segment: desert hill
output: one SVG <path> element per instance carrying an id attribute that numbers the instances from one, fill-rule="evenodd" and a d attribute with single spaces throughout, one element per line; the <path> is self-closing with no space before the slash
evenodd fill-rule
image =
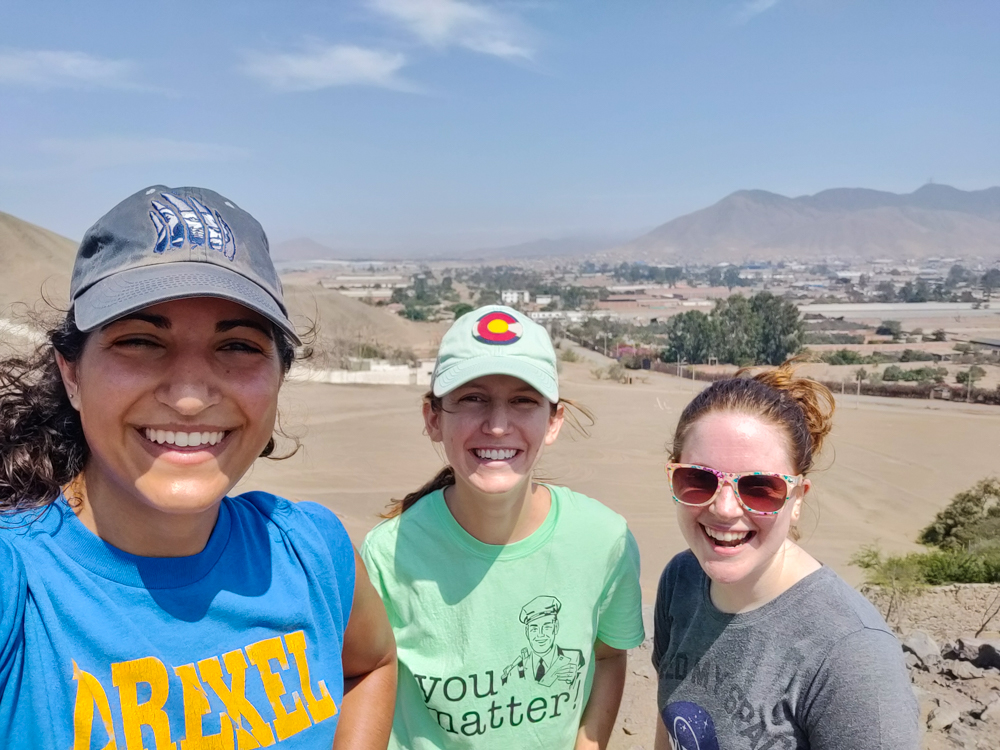
<path id="1" fill-rule="evenodd" d="M 44 305 L 36 305 L 43 295 L 57 307 L 67 305 L 70 275 L 77 247 L 76 242 L 0 211 L 0 337 L 7 338 L 28 322 L 24 317 L 25 309 L 12 307 L 17 303 L 25 303 L 44 312 Z M 293 319 L 304 330 L 314 321 L 321 340 L 342 339 L 380 345 L 392 349 L 410 349 L 419 355 L 435 350 L 442 332 L 437 325 L 415 323 L 313 284 L 309 285 L 286 284 L 286 302 Z"/>
<path id="2" fill-rule="evenodd" d="M 78 244 L 69 239 L 0 211 L 0 317 L 5 317 L 10 305 L 15 302 L 35 303 L 43 294 L 56 305 L 65 305 L 68 295 L 70 273 Z"/>
<path id="3" fill-rule="evenodd" d="M 447 326 L 427 323 L 417 323 L 343 295 L 334 290 L 324 288 L 316 284 L 297 284 L 285 282 L 284 287 L 285 301 L 293 321 L 300 330 L 307 330 L 312 322 L 316 324 L 317 343 L 321 348 L 323 343 L 338 340 L 364 343 L 390 349 L 411 350 L 418 356 L 432 356 Z"/>
<path id="4" fill-rule="evenodd" d="M 864 189 L 839 188 L 823 191 L 814 195 L 791 198 L 761 190 L 738 191 L 707 208 L 677 218 L 614 250 L 617 256 L 634 259 L 720 262 L 789 258 L 814 259 L 832 256 L 915 258 L 934 256 L 978 256 L 990 258 L 1000 256 L 1000 186 L 978 191 L 963 191 L 946 185 L 928 184 L 907 195 Z"/>

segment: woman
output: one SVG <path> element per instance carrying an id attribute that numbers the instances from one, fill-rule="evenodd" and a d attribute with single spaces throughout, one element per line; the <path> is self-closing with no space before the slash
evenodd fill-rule
<path id="1" fill-rule="evenodd" d="M 794 542 L 794 528 L 811 485 L 807 475 L 832 425 L 833 397 L 823 385 L 795 376 L 790 363 L 751 378 L 743 375 L 713 383 L 686 407 L 677 426 L 667 472 L 681 530 L 690 549 L 674 557 L 662 574 L 656 601 L 653 661 L 659 673 L 657 750 L 690 749 L 798 748 L 802 750 L 910 750 L 919 747 L 917 708 L 897 641 L 877 611 L 863 597 Z"/>
<path id="2" fill-rule="evenodd" d="M 354 577 L 358 558 L 335 514 L 313 503 L 297 504 L 260 492 L 226 496 L 258 457 L 272 454 L 278 392 L 299 342 L 287 315 L 263 230 L 251 216 L 211 190 L 154 186 L 123 201 L 86 232 L 72 274 L 71 311 L 32 359 L 0 362 L 0 602 L 0 743 L 3 747 L 181 749 L 279 746 L 283 748 L 385 748 L 391 719 L 396 669 L 392 637 L 381 603 L 364 574 Z"/>
<path id="3" fill-rule="evenodd" d="M 424 398 L 423 411 L 427 435 L 442 446 L 449 465 L 422 488 L 404 498 L 367 537 L 361 550 L 376 589 L 385 602 L 399 651 L 399 689 L 390 747 L 411 750 L 435 748 L 561 749 L 606 747 L 623 690 L 627 650 L 643 641 L 637 547 L 622 518 L 599 503 L 568 489 L 536 482 L 533 473 L 545 447 L 554 443 L 564 422 L 566 400 L 559 397 L 555 352 L 544 328 L 508 307 L 490 306 L 459 317 L 441 341 L 430 394 Z"/>

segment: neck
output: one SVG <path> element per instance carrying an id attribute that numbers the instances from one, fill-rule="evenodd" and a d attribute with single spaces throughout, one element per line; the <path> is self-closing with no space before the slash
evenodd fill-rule
<path id="1" fill-rule="evenodd" d="M 202 512 L 177 514 L 166 513 L 134 502 L 123 503 L 117 501 L 118 493 L 102 491 L 97 482 L 88 481 L 86 470 L 64 489 L 66 497 L 79 501 L 74 507 L 74 512 L 85 527 L 104 541 L 130 554 L 146 557 L 184 557 L 200 553 L 207 544 L 218 518 L 219 502 Z"/>
<path id="2" fill-rule="evenodd" d="M 745 578 L 733 583 L 720 583 L 713 580 L 710 585 L 710 595 L 713 605 L 721 611 L 730 614 L 737 614 L 752 611 L 775 599 L 799 581 L 820 568 L 821 564 L 791 540 L 785 540 L 783 546 L 773 557 L 767 566 Z"/>
<path id="3" fill-rule="evenodd" d="M 444 495 L 447 506 L 455 519 L 471 536 L 486 544 L 501 545 L 513 543 L 525 539 L 542 525 L 552 504 L 550 494 L 546 487 L 526 480 L 505 493 L 489 494 L 481 492 L 457 477 L 455 484 L 445 489 Z"/>

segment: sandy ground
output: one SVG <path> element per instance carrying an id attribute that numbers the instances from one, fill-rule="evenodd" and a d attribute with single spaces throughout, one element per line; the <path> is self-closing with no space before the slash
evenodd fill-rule
<path id="1" fill-rule="evenodd" d="M 1000 470 L 1000 409 L 973 405 L 847 396 L 840 403 L 828 449 L 819 457 L 802 526 L 804 547 L 853 583 L 860 582 L 860 571 L 847 565 L 851 555 L 862 544 L 878 541 L 887 551 L 918 549 L 913 539 L 955 493 Z M 300 435 L 304 448 L 286 461 L 259 461 L 241 485 L 323 503 L 339 514 L 357 543 L 374 524 L 387 502 L 421 485 L 443 462 L 423 432 L 420 410 L 421 387 L 396 386 L 339 386 L 297 383 L 284 387 L 281 420 L 290 433 Z M 659 573 L 670 557 L 683 549 L 663 471 L 666 444 L 682 408 L 703 385 L 652 372 L 630 386 L 592 378 L 593 363 L 563 363 L 563 393 L 592 409 L 598 419 L 586 439 L 567 428 L 541 461 L 540 471 L 546 478 L 598 498 L 626 517 L 638 540 L 643 560 L 643 592 L 651 603 Z"/>
<path id="2" fill-rule="evenodd" d="M 918 549 L 913 539 L 953 495 L 986 475 L 1000 473 L 1000 408 L 971 405 L 849 396 L 840 400 L 829 447 L 818 460 L 803 525 L 803 546 L 853 584 L 861 582 L 861 572 L 849 565 L 849 558 L 862 544 L 877 542 L 888 552 Z M 420 387 L 289 384 L 283 392 L 282 418 L 287 430 L 302 437 L 303 449 L 288 461 L 260 461 L 240 485 L 325 504 L 340 515 L 356 544 L 360 542 L 390 498 L 400 496 L 422 484 L 443 462 L 422 431 Z M 542 460 L 541 474 L 597 498 L 625 516 L 638 541 L 642 557 L 642 587 L 646 609 L 652 605 L 659 573 L 670 558 L 684 548 L 667 492 L 664 472 L 665 446 L 682 408 L 703 385 L 656 373 L 630 385 L 595 380 L 590 371 L 603 359 L 563 365 L 563 393 L 591 408 L 597 419 L 588 439 L 566 430 Z M 655 683 L 647 646 L 631 654 L 627 687 L 612 749 L 652 748 Z"/>

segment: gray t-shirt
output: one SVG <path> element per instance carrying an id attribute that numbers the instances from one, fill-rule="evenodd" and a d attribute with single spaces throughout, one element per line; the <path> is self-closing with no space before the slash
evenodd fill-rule
<path id="1" fill-rule="evenodd" d="M 918 706 L 909 681 L 900 645 L 876 609 L 829 568 L 821 568 L 757 610 L 735 615 L 721 612 L 710 601 L 708 580 L 694 555 L 688 550 L 673 558 L 662 574 L 656 600 L 653 662 L 658 672 L 658 708 L 676 750 L 915 750 L 919 747 Z"/>

